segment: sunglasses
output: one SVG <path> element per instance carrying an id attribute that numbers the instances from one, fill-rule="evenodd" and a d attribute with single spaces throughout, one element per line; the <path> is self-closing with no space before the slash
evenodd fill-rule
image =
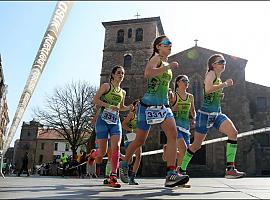
<path id="1" fill-rule="evenodd" d="M 187 84 L 189 83 L 189 80 L 187 79 L 180 79 L 181 81 Z"/>
<path id="2" fill-rule="evenodd" d="M 218 60 L 213 63 L 215 64 L 225 65 L 226 64 L 226 60 L 222 59 L 223 60 Z"/>
<path id="3" fill-rule="evenodd" d="M 160 44 L 167 45 L 171 45 L 173 43 L 169 40 L 164 40 L 159 43 Z"/>

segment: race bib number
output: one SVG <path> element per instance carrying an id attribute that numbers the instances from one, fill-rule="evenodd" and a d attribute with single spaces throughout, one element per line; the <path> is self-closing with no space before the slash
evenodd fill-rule
<path id="1" fill-rule="evenodd" d="M 148 107 L 145 112 L 146 116 L 147 125 L 148 124 L 157 124 L 163 122 L 166 116 L 167 112 L 167 110 L 165 106 L 150 106 L 152 107 Z"/>
<path id="2" fill-rule="evenodd" d="M 127 141 L 129 142 L 134 141 L 136 137 L 136 133 L 132 132 L 130 133 L 126 133 Z"/>
<path id="3" fill-rule="evenodd" d="M 117 124 L 118 118 L 118 112 L 114 111 L 113 111 L 110 109 L 104 109 L 102 114 L 101 119 L 105 121 L 108 124 Z"/>
<path id="4" fill-rule="evenodd" d="M 215 114 L 209 114 L 208 117 L 207 122 L 207 126 L 205 127 L 210 128 L 213 126 L 213 125 L 215 121 L 217 115 Z"/>

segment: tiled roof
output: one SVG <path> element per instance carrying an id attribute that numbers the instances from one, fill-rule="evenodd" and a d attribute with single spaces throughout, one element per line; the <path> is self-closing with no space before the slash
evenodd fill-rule
<path id="1" fill-rule="evenodd" d="M 42 129 L 38 131 L 40 132 L 39 133 L 37 139 L 52 140 L 65 140 L 65 138 L 55 130 L 51 129 Z M 87 133 L 86 132 L 85 137 L 89 137 L 90 135 L 91 134 Z"/>
<path id="2" fill-rule="evenodd" d="M 55 140 L 59 139 L 63 140 L 65 138 L 56 131 L 51 129 L 44 129 L 40 131 L 38 136 L 37 139 L 42 139 L 51 140 Z"/>

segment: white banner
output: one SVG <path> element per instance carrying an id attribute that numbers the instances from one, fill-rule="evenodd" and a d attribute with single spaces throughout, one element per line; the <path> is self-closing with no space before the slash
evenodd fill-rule
<path id="1" fill-rule="evenodd" d="M 247 136 L 261 133 L 268 132 L 270 131 L 270 127 L 267 127 L 259 129 L 246 132 L 241 133 L 237 135 L 237 138 L 239 138 Z M 220 142 L 228 140 L 228 137 L 220 137 L 222 138 L 210 139 L 212 140 L 203 141 L 202 145 L 205 145 L 213 143 Z M 158 149 L 160 150 L 156 150 L 145 152 L 142 153 L 142 156 L 163 153 L 163 149 Z"/>
<path id="2" fill-rule="evenodd" d="M 11 142 L 16 132 L 18 126 L 20 122 L 34 91 L 40 77 L 46 64 L 54 46 L 61 31 L 65 21 L 73 5 L 73 1 L 58 1 L 53 14 L 42 41 L 36 56 L 29 76 L 23 91 L 15 114 L 10 128 L 8 134 L 7 140 L 4 143 L 3 153 L 5 153 Z"/>

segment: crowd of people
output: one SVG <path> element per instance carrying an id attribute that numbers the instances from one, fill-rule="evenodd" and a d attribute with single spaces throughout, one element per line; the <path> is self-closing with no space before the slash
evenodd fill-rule
<path id="1" fill-rule="evenodd" d="M 95 123 L 96 138 L 98 146 L 89 153 L 89 165 L 95 162 L 100 164 L 104 156 L 108 154 L 108 162 L 111 166 L 109 177 L 103 181 L 105 185 L 120 188 L 121 186 L 117 179 L 117 171 L 120 165 L 119 173 L 121 181 L 133 185 L 139 184 L 135 179 L 141 160 L 142 148 L 149 134 L 151 126 L 156 124 L 160 124 L 167 138 L 167 144 L 164 145 L 163 160 L 167 162 L 165 180 L 165 187 L 172 187 L 186 184 L 189 180 L 187 173 L 187 166 L 197 150 L 199 150 L 207 134 L 209 129 L 213 127 L 228 136 L 226 152 L 227 165 L 225 171 L 225 178 L 240 178 L 245 176 L 245 173 L 237 170 L 235 166 L 235 159 L 237 148 L 237 130 L 230 118 L 221 112 L 221 102 L 224 97 L 223 89 L 234 85 L 232 78 L 222 82 L 221 75 L 225 69 L 226 61 L 223 55 L 219 54 L 215 54 L 210 57 L 207 62 L 207 69 L 204 82 L 204 99 L 201 107 L 196 113 L 193 95 L 187 92 L 190 81 L 188 75 L 176 75 L 173 90 L 169 87 L 173 76 L 173 70 L 179 67 L 179 63 L 174 61 L 169 63 L 168 58 L 171 52 L 172 43 L 167 36 L 163 35 L 156 38 L 153 44 L 153 53 L 149 59 L 144 72 L 144 76 L 147 80 L 147 89 L 145 93 L 139 100 L 134 102 L 128 106 L 124 105 L 126 93 L 120 86 L 126 72 L 122 66 L 115 66 L 112 70 L 109 82 L 102 84 L 93 99 L 93 103 L 98 107 Z M 125 140 L 125 155 L 120 155 L 120 146 L 122 134 Z M 190 145 L 190 126 L 195 127 L 194 140 Z M 127 117 L 121 122 L 118 112 L 129 111 Z M 135 163 L 132 158 L 135 153 L 136 157 Z M 134 162 L 132 169 L 129 165 Z M 109 145 L 107 140 L 110 139 Z"/>
<path id="2" fill-rule="evenodd" d="M 233 80 L 229 79 L 222 81 L 221 76 L 225 69 L 226 61 L 223 55 L 219 54 L 212 55 L 207 61 L 207 70 L 205 75 L 203 92 L 204 96 L 202 105 L 196 112 L 194 104 L 194 99 L 193 94 L 187 92 L 190 83 L 189 76 L 182 74 L 175 74 L 174 89 L 169 88 L 173 76 L 174 70 L 179 67 L 179 63 L 174 61 L 169 63 L 168 58 L 171 52 L 172 43 L 167 36 L 163 35 L 156 38 L 153 43 L 153 52 L 144 70 L 144 76 L 147 80 L 147 89 L 144 95 L 140 99 L 136 100 L 129 105 L 125 105 L 126 91 L 121 88 L 121 84 L 124 79 L 125 73 L 125 69 L 121 66 L 116 66 L 112 69 L 109 81 L 102 84 L 94 96 L 93 101 L 97 109 L 96 115 L 92 122 L 95 126 L 96 138 L 96 147 L 88 154 L 82 151 L 78 157 L 72 159 L 72 163 L 68 165 L 68 158 L 64 153 L 61 157 L 62 176 L 65 175 L 67 166 L 76 166 L 78 169 L 78 176 L 83 178 L 94 164 L 98 167 L 92 171 L 92 176 L 98 176 L 100 173 L 100 167 L 103 162 L 103 158 L 107 155 L 107 162 L 105 172 L 106 179 L 102 183 L 111 187 L 121 188 L 121 184 L 118 181 L 118 175 L 122 182 L 132 185 L 138 185 L 139 183 L 136 179 L 141 160 L 143 146 L 153 125 L 160 124 L 167 138 L 167 144 L 164 145 L 162 158 L 166 162 L 165 187 L 173 187 L 186 184 L 189 180 L 187 169 L 189 163 L 195 154 L 201 147 L 202 143 L 205 139 L 210 128 L 215 128 L 228 136 L 226 147 L 226 161 L 225 178 L 240 178 L 245 176 L 245 173 L 237 170 L 235 166 L 235 160 L 237 149 L 237 130 L 230 118 L 221 111 L 221 102 L 224 97 L 223 89 L 229 87 L 233 86 Z M 123 136 L 124 140 L 125 154 L 120 154 L 120 145 Z M 195 127 L 194 138 L 194 142 L 190 143 L 191 127 Z M 120 112 L 128 112 L 127 116 L 121 121 L 120 118 Z M 26 161 L 25 161 L 20 172 L 25 169 Z M 135 153 L 135 160 L 132 158 Z"/>

